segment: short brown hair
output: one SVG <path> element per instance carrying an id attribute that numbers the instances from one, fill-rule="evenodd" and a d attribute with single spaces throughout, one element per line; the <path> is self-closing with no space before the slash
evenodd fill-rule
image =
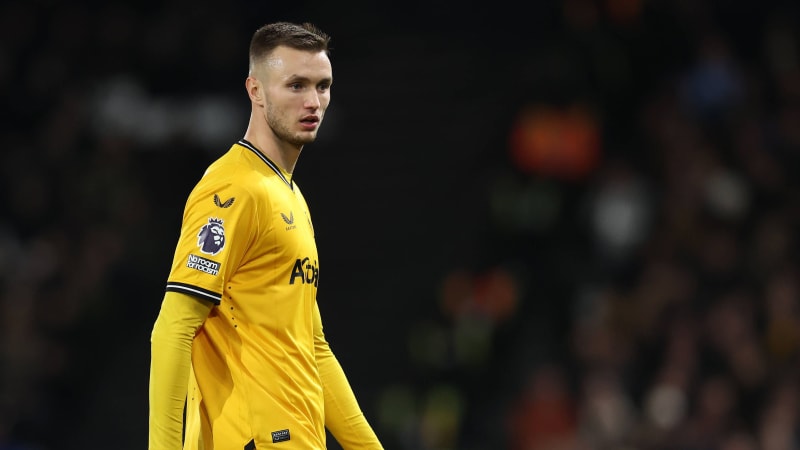
<path id="1" fill-rule="evenodd" d="M 329 45 L 331 37 L 309 22 L 300 24 L 285 22 L 276 22 L 264 25 L 255 31 L 250 42 L 249 55 L 250 70 L 252 71 L 257 61 L 267 56 L 278 46 L 285 46 L 299 50 L 312 51 L 323 51 L 329 55 L 330 51 Z"/>

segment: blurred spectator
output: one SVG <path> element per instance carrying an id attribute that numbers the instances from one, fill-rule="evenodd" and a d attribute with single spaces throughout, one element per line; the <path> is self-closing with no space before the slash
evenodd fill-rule
<path id="1" fill-rule="evenodd" d="M 566 384 L 566 378 L 559 367 L 550 365 L 535 368 L 517 400 L 510 405 L 509 428 L 509 450 L 564 450 L 577 448 L 577 406 L 571 390 Z"/>

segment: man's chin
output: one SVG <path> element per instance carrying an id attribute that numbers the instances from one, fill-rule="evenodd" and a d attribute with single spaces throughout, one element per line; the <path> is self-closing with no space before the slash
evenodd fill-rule
<path id="1" fill-rule="evenodd" d="M 295 137 L 295 142 L 293 142 L 297 145 L 303 145 L 311 143 L 315 141 L 317 136 L 316 132 L 312 133 L 304 133 Z"/>

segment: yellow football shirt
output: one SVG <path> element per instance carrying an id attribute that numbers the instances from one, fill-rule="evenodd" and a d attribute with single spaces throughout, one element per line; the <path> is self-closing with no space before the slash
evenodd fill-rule
<path id="1" fill-rule="evenodd" d="M 324 399 L 315 356 L 315 326 L 318 341 L 322 336 L 316 301 L 319 265 L 310 213 L 299 188 L 286 173 L 248 142 L 241 139 L 210 166 L 190 194 L 186 203 L 180 235 L 166 289 L 192 295 L 216 304 L 195 337 L 192 349 L 192 366 L 187 403 L 185 449 L 243 450 L 272 448 L 291 449 L 325 449 Z"/>

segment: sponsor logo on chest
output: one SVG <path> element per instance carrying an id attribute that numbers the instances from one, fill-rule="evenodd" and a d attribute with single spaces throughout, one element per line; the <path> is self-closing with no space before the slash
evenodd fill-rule
<path id="1" fill-rule="evenodd" d="M 317 288 L 319 276 L 319 271 L 316 260 L 312 261 L 309 257 L 304 258 L 298 258 L 295 262 L 290 277 L 289 284 L 293 285 L 296 284 L 312 284 Z"/>

